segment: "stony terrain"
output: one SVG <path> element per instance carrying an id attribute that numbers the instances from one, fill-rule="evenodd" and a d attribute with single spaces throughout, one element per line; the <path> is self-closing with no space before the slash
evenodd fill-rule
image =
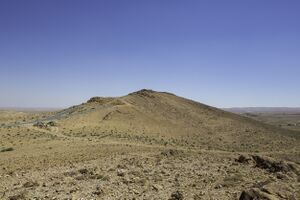
<path id="1" fill-rule="evenodd" d="M 38 113 L 0 111 L 0 199 L 169 199 L 272 199 L 300 199 L 300 137 L 299 132 L 272 126 L 244 117 L 216 109 L 172 94 L 147 90 L 143 90 L 121 97 L 111 98 L 93 97 L 86 103 L 56 112 Z"/>

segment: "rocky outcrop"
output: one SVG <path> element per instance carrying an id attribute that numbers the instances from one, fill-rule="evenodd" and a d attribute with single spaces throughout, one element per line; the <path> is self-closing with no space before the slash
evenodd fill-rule
<path id="1" fill-rule="evenodd" d="M 250 156 L 244 155 L 240 155 L 239 157 L 234 160 L 237 162 L 243 164 L 254 164 L 255 167 L 266 170 L 271 173 L 283 173 L 292 172 L 296 174 L 299 174 L 299 170 L 296 164 L 291 162 L 282 161 L 282 160 L 279 161 L 273 158 L 265 156 L 255 155 Z"/>
<path id="2" fill-rule="evenodd" d="M 283 172 L 296 171 L 295 167 L 291 164 L 283 161 L 276 161 L 276 160 L 272 158 L 259 156 L 257 155 L 253 155 L 252 157 L 255 162 L 256 166 L 256 167 L 267 170 L 268 171 L 273 173 L 278 172 Z"/>
<path id="3" fill-rule="evenodd" d="M 97 103 L 104 104 L 114 100 L 114 98 L 108 97 L 107 98 L 103 97 L 94 97 L 90 98 L 87 102 L 88 103 Z"/>
<path id="4" fill-rule="evenodd" d="M 137 95 L 143 97 L 155 98 L 154 93 L 156 93 L 155 91 L 147 89 L 144 89 L 140 90 L 136 92 L 131 93 L 128 95 Z"/>
<path id="5" fill-rule="evenodd" d="M 239 198 L 239 200 L 279 200 L 278 198 L 273 195 L 267 193 L 257 188 L 255 188 L 245 191 L 242 192 Z"/>

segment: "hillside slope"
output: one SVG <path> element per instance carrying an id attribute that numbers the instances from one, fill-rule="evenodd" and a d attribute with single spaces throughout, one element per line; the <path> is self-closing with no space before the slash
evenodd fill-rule
<path id="1" fill-rule="evenodd" d="M 59 120 L 62 127 L 66 130 L 72 128 L 72 131 L 65 134 L 78 136 L 97 135 L 102 136 L 109 135 L 109 137 L 126 138 L 130 140 L 137 140 L 151 143 L 177 145 L 221 150 L 238 151 L 266 151 L 281 150 L 287 147 L 293 148 L 297 148 L 299 143 L 299 133 L 277 128 L 237 115 L 168 93 L 149 90 L 141 90 L 122 97 L 108 98 L 96 97 L 92 98 L 86 103 L 67 109 L 56 114 L 58 116 L 63 113 L 65 115 Z"/>

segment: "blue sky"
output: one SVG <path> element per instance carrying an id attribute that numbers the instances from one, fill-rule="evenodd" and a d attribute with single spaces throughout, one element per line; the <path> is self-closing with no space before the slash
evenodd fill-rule
<path id="1" fill-rule="evenodd" d="M 300 107 L 300 1 L 266 0 L 225 0 L 180 0 L 87 0 L 1 0 L 0 8 L 0 107 L 14 106 L 21 107 L 64 107 L 81 103 L 92 96 L 120 96 L 144 88 L 149 88 L 160 91 L 167 91 L 211 105 L 219 107 L 252 106 L 279 106 Z"/>

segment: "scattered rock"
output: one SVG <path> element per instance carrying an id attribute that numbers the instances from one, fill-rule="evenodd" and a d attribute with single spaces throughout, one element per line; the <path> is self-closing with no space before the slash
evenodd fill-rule
<path id="1" fill-rule="evenodd" d="M 25 183 L 22 185 L 26 188 L 37 187 L 40 185 L 36 182 L 32 181 L 29 181 Z"/>
<path id="2" fill-rule="evenodd" d="M 98 185 L 96 188 L 96 191 L 93 192 L 93 194 L 99 196 L 103 194 L 104 192 Z"/>
<path id="3" fill-rule="evenodd" d="M 125 172 L 127 172 L 123 169 L 117 169 L 117 176 L 125 177 L 123 176 L 125 176 Z"/>
<path id="4" fill-rule="evenodd" d="M 131 95 L 137 95 L 143 97 L 155 98 L 154 94 L 155 92 L 155 91 L 147 89 L 142 89 L 142 90 L 128 94 Z"/>
<path id="5" fill-rule="evenodd" d="M 297 126 L 297 124 L 295 123 L 288 123 L 287 126 Z"/>
<path id="6" fill-rule="evenodd" d="M 39 128 L 45 128 L 57 126 L 57 122 L 53 121 L 50 121 L 46 123 L 47 122 L 43 122 L 39 121 L 34 124 L 32 125 Z"/>
<path id="7" fill-rule="evenodd" d="M 90 172 L 85 168 L 81 169 L 79 169 L 78 172 L 82 174 L 88 174 Z"/>
<path id="8" fill-rule="evenodd" d="M 193 200 L 202 200 L 204 195 L 206 194 L 204 193 L 206 192 L 202 191 L 198 194 L 196 194 L 193 196 Z"/>
<path id="9" fill-rule="evenodd" d="M 88 103 L 94 103 L 105 104 L 109 102 L 114 100 L 114 98 L 110 97 L 94 97 L 90 98 L 87 102 Z"/>
<path id="10" fill-rule="evenodd" d="M 247 157 L 243 155 L 241 155 L 236 159 L 235 160 L 235 161 L 240 163 L 247 164 L 250 162 L 251 158 Z"/>
<path id="11" fill-rule="evenodd" d="M 72 171 L 68 171 L 63 173 L 65 175 L 63 176 L 68 176 L 72 177 L 78 174 L 76 173 L 78 172 Z"/>
<path id="12" fill-rule="evenodd" d="M 183 200 L 184 198 L 183 199 L 183 195 L 180 191 L 176 191 L 171 194 L 171 198 L 168 199 L 170 200 Z"/>
<path id="13" fill-rule="evenodd" d="M 47 128 L 47 124 L 46 124 L 43 122 L 39 122 L 41 121 L 37 122 L 34 124 L 32 125 L 39 128 Z"/>
<path id="14" fill-rule="evenodd" d="M 80 176 L 76 176 L 75 179 L 79 181 L 85 180 L 87 178 L 83 175 L 78 175 Z"/>
<path id="15" fill-rule="evenodd" d="M 255 189 L 251 189 L 247 191 L 243 191 L 240 196 L 239 199 L 240 200 L 277 200 L 279 199 L 274 196 L 265 192 L 264 192 L 257 188 L 253 188 Z"/>
<path id="16" fill-rule="evenodd" d="M 165 150 L 161 152 L 161 155 L 169 157 L 169 156 L 173 156 L 181 154 L 180 153 L 180 151 L 172 149 L 167 149 L 169 150 Z"/>
<path id="17" fill-rule="evenodd" d="M 8 148 L 4 148 L 0 149 L 0 152 L 5 152 L 14 151 L 14 148 L 10 147 Z"/>
<path id="18" fill-rule="evenodd" d="M 55 121 L 51 121 L 47 123 L 47 126 L 53 126 L 51 127 L 56 126 L 57 126 L 57 123 Z"/>
<path id="19" fill-rule="evenodd" d="M 24 200 L 25 198 L 24 194 L 18 194 L 16 195 L 14 195 L 7 198 L 10 200 Z"/>
<path id="20" fill-rule="evenodd" d="M 252 157 L 256 164 L 256 167 L 263 169 L 265 169 L 268 171 L 273 173 L 278 172 L 283 172 L 294 171 L 295 169 L 292 165 L 282 161 L 277 161 L 271 158 L 263 157 L 257 155 L 253 155 Z"/>
<path id="21" fill-rule="evenodd" d="M 152 186 L 155 191 L 158 191 L 163 189 L 163 187 L 162 186 L 157 184 L 153 184 Z"/>

